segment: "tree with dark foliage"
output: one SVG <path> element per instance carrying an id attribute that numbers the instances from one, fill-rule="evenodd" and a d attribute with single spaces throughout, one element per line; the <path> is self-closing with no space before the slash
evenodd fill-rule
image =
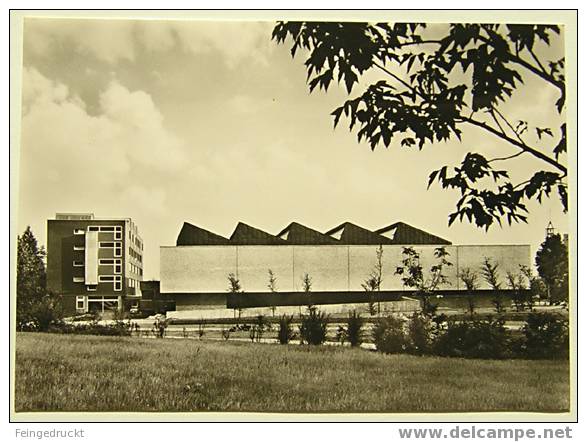
<path id="1" fill-rule="evenodd" d="M 568 300 L 568 251 L 559 234 L 554 234 L 547 237 L 538 250 L 535 259 L 535 263 L 539 274 L 547 286 L 548 295 L 550 302 L 560 302 Z"/>
<path id="2" fill-rule="evenodd" d="M 291 54 L 303 51 L 307 54 L 305 63 L 310 91 L 320 88 L 327 91 L 333 80 L 344 83 L 349 94 L 367 72 L 378 71 L 386 78 L 369 85 L 360 95 L 350 99 L 332 112 L 335 128 L 343 116 L 348 119 L 350 130 L 356 129 L 359 142 L 366 140 L 372 149 L 382 144 L 388 148 L 396 138 L 402 147 L 422 149 L 426 145 L 461 137 L 463 128 L 473 127 L 487 134 L 487 139 L 507 143 L 512 153 L 498 158 L 489 158 L 477 152 L 468 152 L 458 167 L 444 166 L 430 173 L 428 187 L 437 181 L 443 188 L 457 189 L 460 194 L 455 211 L 448 216 L 449 225 L 464 218 L 487 230 L 494 223 L 527 221 L 527 201 L 535 199 L 540 202 L 554 191 L 558 193 L 563 210 L 567 211 L 566 123 L 557 123 L 557 127 L 534 127 L 520 116 L 508 116 L 501 105 L 515 98 L 514 91 L 531 75 L 559 94 L 555 103 L 536 103 L 535 106 L 551 107 L 562 118 L 565 108 L 565 57 L 550 59 L 540 54 L 557 39 L 562 39 L 560 27 L 552 25 L 454 24 L 428 26 L 418 23 L 278 22 L 271 37 L 279 43 L 292 39 Z M 498 161 L 502 164 L 522 155 L 536 159 L 541 166 L 525 179 L 514 182 L 506 168 L 495 168 Z"/>
<path id="3" fill-rule="evenodd" d="M 38 246 L 37 240 L 34 235 L 29 225 L 21 236 L 18 237 L 17 252 L 17 278 L 16 303 L 17 301 L 16 316 L 17 324 L 23 324 L 32 320 L 31 311 L 34 304 L 42 300 L 46 293 L 46 273 L 44 260 L 46 256 L 44 248 Z"/>

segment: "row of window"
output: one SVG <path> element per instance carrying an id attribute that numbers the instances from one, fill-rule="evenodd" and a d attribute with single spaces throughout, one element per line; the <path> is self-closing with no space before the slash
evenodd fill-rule
<path id="1" fill-rule="evenodd" d="M 98 282 L 102 283 L 107 282 L 114 282 L 114 291 L 122 291 L 122 275 L 98 275 Z M 83 277 L 73 277 L 73 283 L 85 283 L 85 278 Z M 97 291 L 97 284 L 89 284 L 86 286 L 88 291 Z"/>
<path id="2" fill-rule="evenodd" d="M 118 303 L 118 297 L 101 296 L 103 297 L 91 297 L 87 299 L 87 303 L 94 302 L 98 302 L 102 303 L 110 302 L 114 302 Z M 86 296 L 76 296 L 76 309 L 81 310 L 85 310 L 86 306 Z"/>
<path id="3" fill-rule="evenodd" d="M 113 248 L 114 250 L 114 256 L 117 257 L 121 257 L 122 255 L 122 243 L 120 242 L 99 242 L 99 248 L 104 249 L 109 248 Z"/>
<path id="4" fill-rule="evenodd" d="M 109 232 L 114 233 L 114 239 L 118 240 L 122 240 L 122 226 L 89 226 L 87 231 L 104 232 Z M 86 230 L 78 228 L 73 231 L 74 235 L 84 235 Z"/>
<path id="5" fill-rule="evenodd" d="M 122 255 L 122 243 L 120 242 L 105 242 L 101 241 L 100 243 L 99 241 L 99 248 L 103 249 L 108 248 L 113 248 L 114 250 L 114 256 L 117 257 L 121 257 Z M 81 245 L 74 245 L 73 248 L 74 251 L 85 251 L 85 246 Z"/>
<path id="6" fill-rule="evenodd" d="M 110 265 L 114 266 L 114 274 L 118 274 L 122 273 L 122 260 L 120 259 L 99 259 L 99 265 Z M 84 262 L 82 261 L 78 261 L 74 260 L 73 263 L 73 267 L 84 267 Z"/>
<path id="7" fill-rule="evenodd" d="M 142 255 L 136 252 L 129 246 L 129 255 L 135 259 L 140 262 L 142 262 Z"/>
<path id="8" fill-rule="evenodd" d="M 139 267 L 131 263 L 129 264 L 130 268 L 130 272 L 135 274 L 143 276 L 142 275 L 143 273 L 142 268 Z"/>

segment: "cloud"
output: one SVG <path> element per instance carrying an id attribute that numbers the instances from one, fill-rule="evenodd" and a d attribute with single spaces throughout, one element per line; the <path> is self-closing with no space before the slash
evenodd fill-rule
<path id="1" fill-rule="evenodd" d="M 164 127 L 163 118 L 149 95 L 143 91 L 130 91 L 116 81 L 112 81 L 100 96 L 100 109 L 98 115 L 89 115 L 80 99 L 70 94 L 66 86 L 48 79 L 32 68 L 25 68 L 23 75 L 23 99 L 25 103 L 22 122 L 21 174 L 21 202 L 30 204 L 41 190 L 52 195 L 51 201 L 36 202 L 52 207 L 78 207 L 91 202 L 102 202 L 113 208 L 122 204 L 127 207 L 131 202 L 141 210 L 151 211 L 156 205 L 158 211 L 162 210 L 166 201 L 165 192 L 157 187 L 157 182 L 180 174 L 185 164 L 184 143 Z M 111 199 L 113 195 L 119 195 L 119 201 Z"/>
<path id="2" fill-rule="evenodd" d="M 70 46 L 77 53 L 94 57 L 103 62 L 114 64 L 122 60 L 134 61 L 141 49 L 149 53 L 160 53 L 177 49 L 192 55 L 218 53 L 229 68 L 236 68 L 243 59 L 249 59 L 266 66 L 269 62 L 269 56 L 275 46 L 270 40 L 272 22 L 235 22 L 180 20 L 169 21 L 157 20 L 54 19 L 27 19 L 25 23 L 25 50 L 38 56 L 49 57 L 52 51 Z"/>
<path id="3" fill-rule="evenodd" d="M 81 54 L 89 54 L 104 62 L 114 63 L 120 60 L 133 60 L 135 56 L 132 22 L 126 20 L 96 19 L 26 19 L 25 24 L 25 48 L 38 55 L 49 56 L 52 49 L 65 45 L 71 45 L 75 51 Z"/>

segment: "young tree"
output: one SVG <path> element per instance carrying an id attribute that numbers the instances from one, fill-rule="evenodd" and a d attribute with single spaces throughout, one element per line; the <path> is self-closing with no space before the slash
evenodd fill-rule
<path id="1" fill-rule="evenodd" d="M 372 150 L 382 144 L 388 148 L 395 139 L 401 147 L 422 149 L 425 145 L 462 137 L 464 129 L 468 127 L 511 149 L 511 153 L 490 159 L 478 152 L 468 152 L 458 168 L 443 167 L 430 173 L 428 187 L 436 180 L 445 188 L 457 189 L 460 194 L 455 211 L 449 215 L 449 225 L 464 218 L 487 230 L 493 223 L 527 221 L 525 201 L 535 199 L 539 202 L 554 190 L 558 193 L 563 210 L 567 211 L 566 123 L 564 118 L 565 102 L 565 61 L 560 27 L 555 25 L 457 24 L 385 23 L 333 22 L 278 22 L 271 37 L 279 43 L 292 39 L 292 58 L 299 50 L 308 55 L 305 64 L 310 92 L 317 88 L 327 91 L 333 80 L 343 81 L 349 94 L 365 75 L 379 73 L 382 79 L 367 86 L 364 91 L 332 112 L 335 128 L 343 116 L 349 120 L 349 130 L 357 129 L 357 141 L 367 140 Z M 533 102 L 551 113 L 553 127 L 541 127 L 512 112 L 513 104 L 520 110 L 525 107 L 518 101 L 529 94 L 514 94 L 528 76 L 559 94 L 555 102 Z M 511 160 L 522 155 L 533 158 L 538 167 L 525 179 L 514 182 L 506 168 L 494 168 L 496 163 L 513 165 Z"/>
<path id="2" fill-rule="evenodd" d="M 308 309 L 312 309 L 314 307 L 311 294 L 312 280 L 308 273 L 305 273 L 302 278 L 302 289 L 305 294 L 305 297 Z"/>
<path id="3" fill-rule="evenodd" d="M 468 311 L 470 315 L 474 314 L 476 306 L 475 302 L 474 293 L 479 287 L 478 280 L 478 276 L 476 272 L 469 268 L 464 268 L 459 272 L 458 276 L 465 285 L 467 291 L 468 301 Z"/>
<path id="4" fill-rule="evenodd" d="M 523 273 L 518 273 L 516 274 L 511 272 L 507 272 L 506 277 L 509 288 L 512 290 L 512 300 L 517 312 L 523 311 L 527 304 L 527 295 L 524 293 L 527 289 L 526 283 Z"/>
<path id="5" fill-rule="evenodd" d="M 443 272 L 446 267 L 452 266 L 452 264 L 447 258 L 449 254 L 444 247 L 439 247 L 434 250 L 434 255 L 438 262 L 430 268 L 428 275 L 425 275 L 420 260 L 420 254 L 412 247 L 404 247 L 402 265 L 396 268 L 395 274 L 401 275 L 404 286 L 415 289 L 415 295 L 420 299 L 422 307 L 422 313 L 427 316 L 434 316 L 437 306 L 431 303 L 430 299 L 433 292 L 439 289 L 442 285 L 446 285 L 450 284 L 447 277 Z"/>
<path id="6" fill-rule="evenodd" d="M 500 275 L 498 270 L 499 266 L 498 263 L 493 264 L 490 258 L 486 257 L 485 256 L 483 264 L 481 268 L 481 273 L 483 278 L 489 286 L 493 289 L 494 293 L 494 298 L 492 301 L 497 314 L 501 314 L 505 312 L 505 308 L 501 294 L 501 290 L 502 288 L 500 280 Z"/>
<path id="7" fill-rule="evenodd" d="M 35 304 L 43 301 L 46 294 L 46 278 L 45 261 L 46 253 L 43 247 L 39 247 L 37 240 L 28 225 L 22 235 L 18 237 L 17 244 L 17 261 L 16 316 L 17 324 L 24 324 L 33 320 L 32 313 L 32 309 Z"/>
<path id="8" fill-rule="evenodd" d="M 275 299 L 274 299 L 277 293 L 277 278 L 276 278 L 272 269 L 268 269 L 268 284 L 267 286 L 270 291 L 271 294 L 270 307 L 272 311 L 272 315 L 274 318 L 276 309 Z"/>
<path id="9" fill-rule="evenodd" d="M 548 293 L 548 297 L 551 303 L 564 301 L 568 301 L 568 251 L 559 234 L 554 234 L 547 237 L 544 242 L 540 245 L 535 258 L 535 263 L 539 274 L 547 286 Z"/>
<path id="10" fill-rule="evenodd" d="M 228 278 L 229 284 L 228 291 L 233 294 L 235 294 L 238 298 L 237 307 L 235 308 L 235 312 L 238 311 L 238 318 L 240 319 L 243 310 L 241 302 L 241 297 L 244 292 L 243 291 L 239 280 L 234 273 L 229 273 Z"/>
<path id="11" fill-rule="evenodd" d="M 383 248 L 381 244 L 376 251 L 376 262 L 369 276 L 361 285 L 368 294 L 368 304 L 369 314 L 372 316 L 376 314 L 380 314 L 380 298 L 379 294 L 383 278 L 383 264 L 382 266 Z"/>

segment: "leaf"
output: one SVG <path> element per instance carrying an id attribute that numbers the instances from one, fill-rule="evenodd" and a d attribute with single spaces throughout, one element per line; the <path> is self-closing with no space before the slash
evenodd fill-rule
<path id="1" fill-rule="evenodd" d="M 542 138 L 542 134 L 545 133 L 550 136 L 553 137 L 553 134 L 551 129 L 549 128 L 541 128 L 537 127 L 535 128 L 538 138 L 540 139 Z"/>

